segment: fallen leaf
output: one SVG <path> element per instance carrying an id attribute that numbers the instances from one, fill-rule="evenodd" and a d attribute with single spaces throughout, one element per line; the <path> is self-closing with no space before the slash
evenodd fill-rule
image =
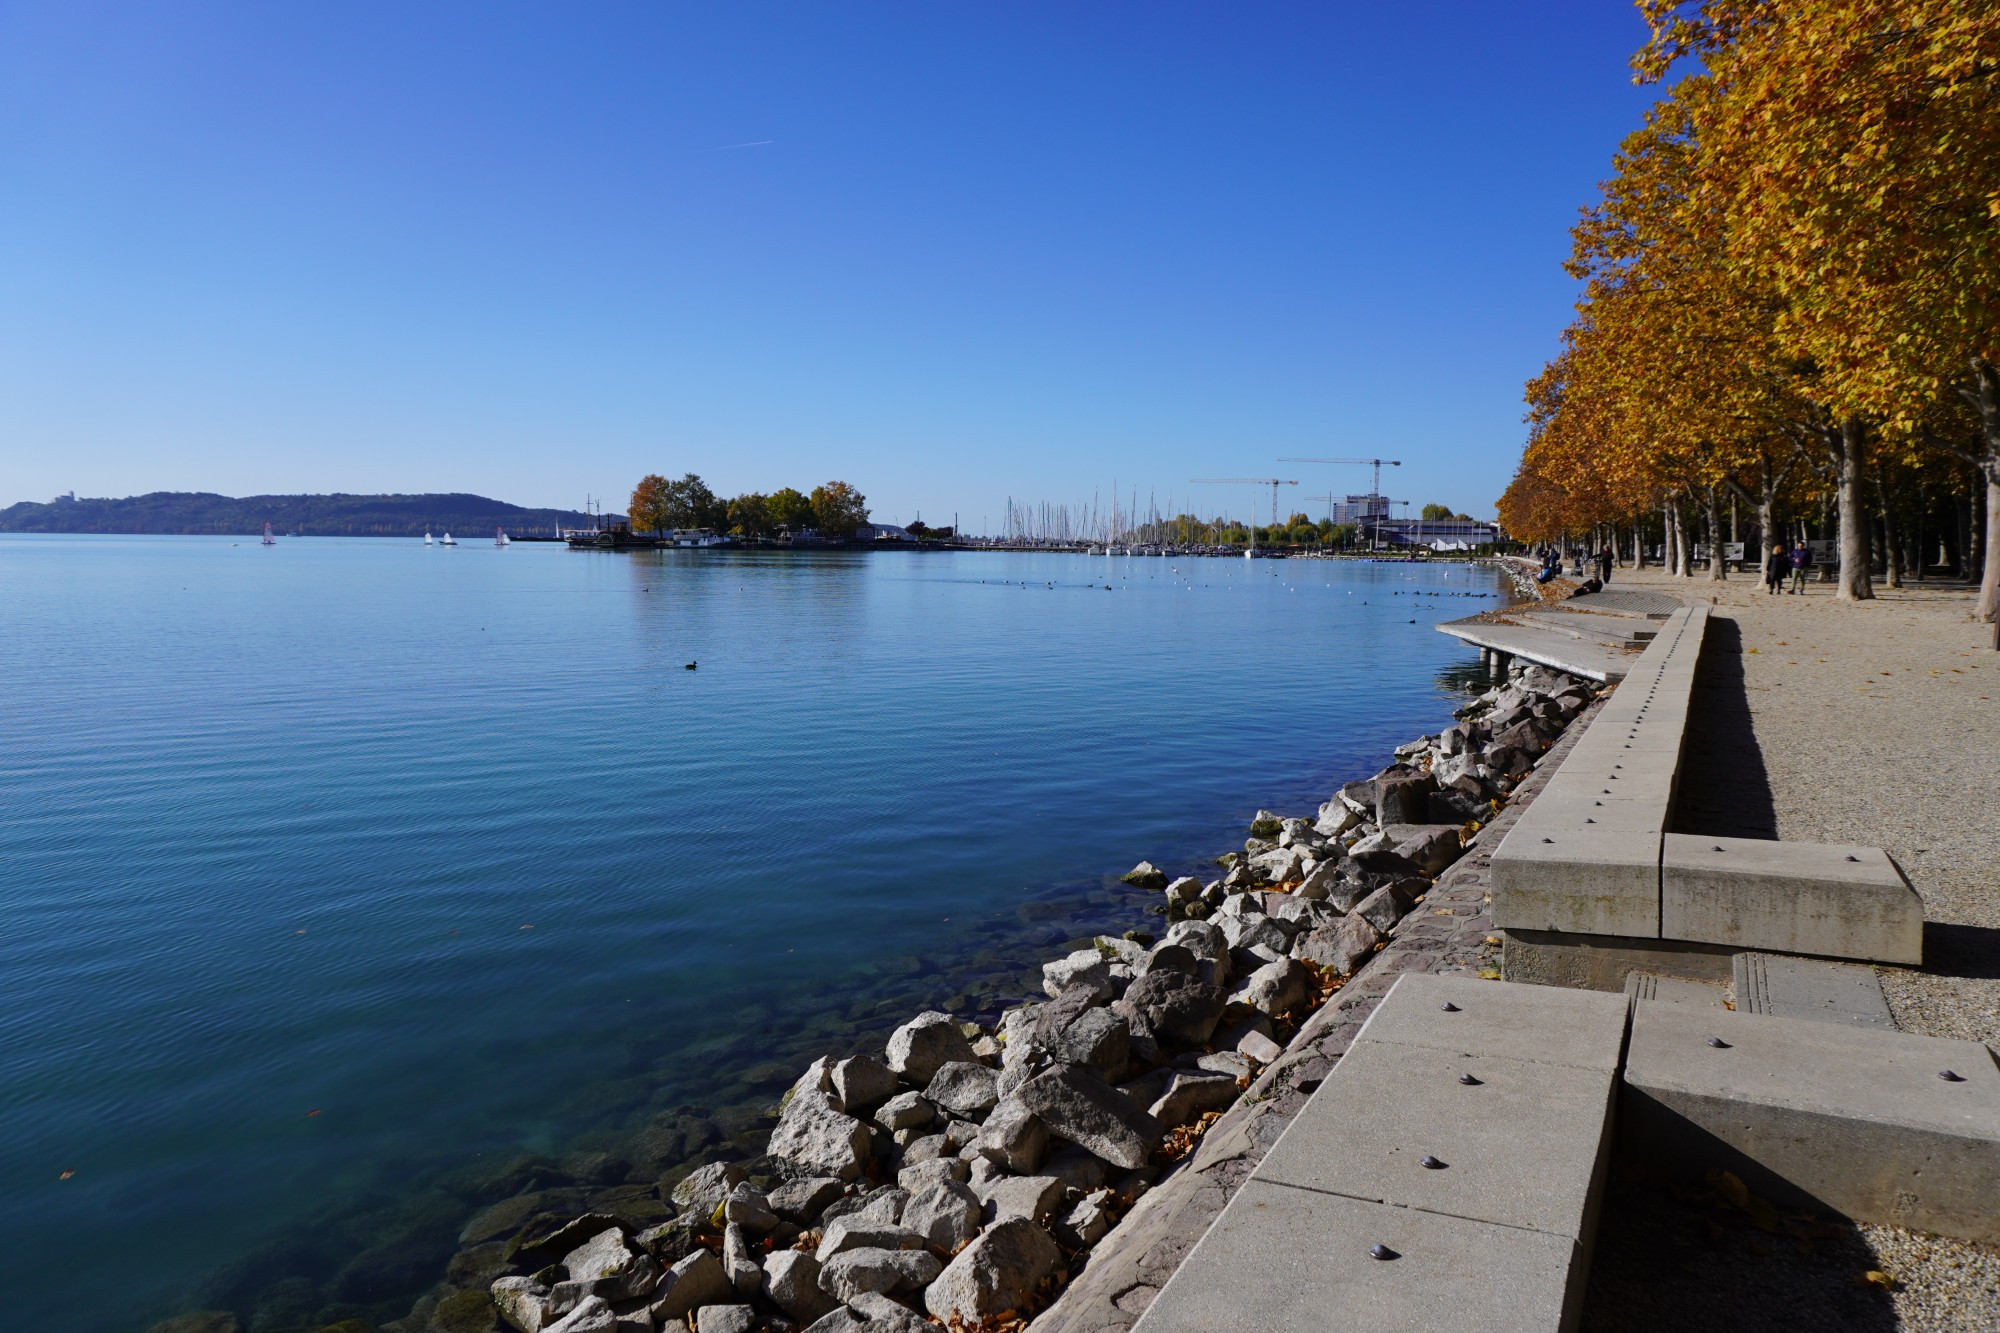
<path id="1" fill-rule="evenodd" d="M 309 1110 L 306 1114 L 307 1118 L 311 1118 L 319 1116 L 321 1113 L 321 1109 L 317 1108 Z"/>
<path id="2" fill-rule="evenodd" d="M 1900 1283 L 1893 1275 L 1881 1270 L 1868 1270 L 1861 1278 L 1861 1283 L 1887 1291 L 1894 1291 L 1900 1287 Z"/>
<path id="3" fill-rule="evenodd" d="M 75 1174 L 75 1169 L 65 1169 L 60 1172 L 58 1179 L 65 1181 L 71 1179 Z"/>
<path id="4" fill-rule="evenodd" d="M 1721 1170 L 1712 1170 L 1707 1175 L 1707 1182 L 1710 1188 L 1727 1203 L 1739 1208 L 1745 1207 L 1750 1199 L 1749 1191 L 1740 1178 L 1733 1173 Z"/>
<path id="5" fill-rule="evenodd" d="M 1501 979 L 1501 972 L 1497 969 L 1489 968 L 1479 969 L 1477 974 L 1481 979 L 1497 981 Z"/>

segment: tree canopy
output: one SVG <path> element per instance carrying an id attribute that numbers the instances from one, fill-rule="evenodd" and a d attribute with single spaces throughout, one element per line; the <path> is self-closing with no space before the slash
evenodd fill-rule
<path id="1" fill-rule="evenodd" d="M 1981 0 L 1639 0 L 1652 37 L 1633 60 L 1640 81 L 1660 82 L 1689 65 L 1614 158 L 1614 173 L 1574 230 L 1569 272 L 1582 282 L 1581 301 L 1556 355 L 1528 387 L 1528 446 L 1500 513 L 1512 535 L 1539 541 L 1663 513 L 1670 548 L 1685 505 L 1704 515 L 1714 542 L 1723 503 L 1748 499 L 1768 532 L 1781 508 L 1830 498 L 1839 534 L 1840 595 L 1871 597 L 1871 530 L 1879 527 L 1891 580 L 1911 545 L 1896 526 L 1911 496 L 1962 495 L 1986 509 L 1981 613 L 1992 618 L 2000 566 L 2000 24 Z"/>

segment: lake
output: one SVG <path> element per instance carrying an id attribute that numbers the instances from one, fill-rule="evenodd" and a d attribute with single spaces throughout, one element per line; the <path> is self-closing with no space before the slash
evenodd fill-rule
<path id="1" fill-rule="evenodd" d="M 1158 898 L 1115 882 L 1141 857 L 1179 873 L 1238 843 L 1259 805 L 1299 814 L 1389 761 L 1392 746 L 1440 727 L 1477 671 L 1475 654 L 1431 627 L 1503 596 L 1497 573 L 1474 566 L 941 552 L 573 552 L 557 546 L 373 539 L 0 536 L 0 849 L 6 908 L 0 956 L 0 1246 L 27 1275 L 9 1302 L 18 1324 L 132 1330 L 188 1308 L 233 1308 L 258 1333 L 396 1316 L 443 1274 L 465 1220 L 494 1197 L 558 1177 L 644 1180 L 675 1152 L 732 1152 L 811 1056 L 874 1038 L 926 1007 L 989 1020 L 1079 936 L 1145 925 Z"/>

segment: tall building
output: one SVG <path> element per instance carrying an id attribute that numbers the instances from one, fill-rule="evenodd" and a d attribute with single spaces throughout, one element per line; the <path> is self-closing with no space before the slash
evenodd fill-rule
<path id="1" fill-rule="evenodd" d="M 1359 526 L 1369 521 L 1388 518 L 1390 501 L 1381 495 L 1370 494 L 1366 495 L 1347 495 L 1345 502 L 1332 505 L 1332 521 L 1336 524 Z"/>

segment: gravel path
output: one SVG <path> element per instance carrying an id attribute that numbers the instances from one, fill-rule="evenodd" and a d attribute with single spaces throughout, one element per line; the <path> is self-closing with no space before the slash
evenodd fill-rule
<path id="1" fill-rule="evenodd" d="M 2000 1044 L 2000 836 L 1991 814 L 1991 796 L 2000 773 L 2000 654 L 1992 650 L 1992 628 L 1971 621 L 1969 590 L 1935 585 L 1879 590 L 1875 603 L 1837 604 L 1830 585 L 1812 584 L 1803 595 L 1767 595 L 1752 575 L 1678 581 L 1655 571 L 1620 570 L 1610 586 L 1656 589 L 1717 602 L 1696 696 L 1710 727 L 1692 737 L 1678 819 L 1686 831 L 1881 846 L 1898 860 L 1926 903 L 1925 967 L 1878 969 L 1894 1018 L 1907 1031 Z M 1697 1328 L 1716 1310 L 1742 1328 L 1846 1327 L 1945 1330 L 2000 1328 L 2000 1251 L 1884 1227 L 1842 1227 L 1807 1244 L 1747 1233 L 1712 1202 L 1672 1196 L 1658 1187 L 1627 1183 L 1607 1210 L 1586 1328 Z M 1870 1268 L 1890 1275 L 1898 1285 L 1886 1294 L 1864 1282 Z"/>

